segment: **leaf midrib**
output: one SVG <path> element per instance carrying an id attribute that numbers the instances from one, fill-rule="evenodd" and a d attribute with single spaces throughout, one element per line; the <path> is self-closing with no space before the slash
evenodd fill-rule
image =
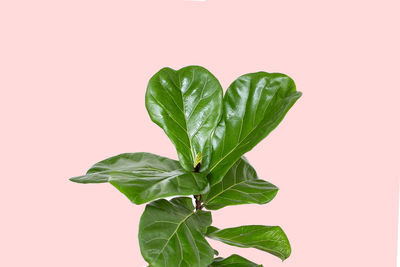
<path id="1" fill-rule="evenodd" d="M 246 180 L 244 181 L 243 181 L 239 183 L 233 185 L 229 187 L 225 190 L 223 190 L 219 193 L 217 194 L 213 197 L 205 202 L 204 201 L 204 205 L 206 205 L 214 199 L 226 191 L 230 190 L 231 188 L 235 186 L 243 183 L 247 181 Z"/>
<path id="2" fill-rule="evenodd" d="M 187 137 L 188 137 L 191 154 L 192 160 L 192 164 L 193 164 L 195 157 L 193 150 L 192 141 L 189 135 L 188 124 L 188 123 L 185 112 L 185 107 L 183 93 L 181 90 L 182 86 L 181 87 L 180 74 L 178 71 L 178 83 L 179 87 L 177 88 L 181 95 L 182 103 L 182 109 L 183 115 L 185 122 L 186 133 Z M 192 80 L 188 87 L 189 89 L 192 84 L 194 79 L 194 71 L 192 68 Z"/>
<path id="3" fill-rule="evenodd" d="M 155 261 L 159 260 L 158 259 L 163 253 L 166 247 L 174 235 L 175 235 L 182 224 L 183 223 L 185 223 L 187 219 L 193 215 L 194 215 L 195 211 L 193 211 L 188 215 L 183 219 L 183 220 L 178 223 L 176 228 L 175 230 L 167 240 L 166 238 L 166 242 L 165 244 L 160 251 L 160 252 Z M 178 242 L 180 243 L 179 239 Z"/>
<path id="4" fill-rule="evenodd" d="M 249 133 L 240 141 L 226 154 L 213 166 L 210 169 L 210 173 L 216 167 L 228 156 L 240 145 L 241 145 L 244 140 L 257 128 L 258 128 L 261 123 L 264 120 L 262 120 L 252 129 L 251 129 Z M 264 117 L 265 119 L 265 114 L 270 105 L 277 94 L 278 90 L 274 93 L 274 94 L 270 101 L 265 109 L 264 113 Z M 243 122 L 242 121 L 241 127 L 243 126 Z M 224 141 L 225 139 L 225 132 L 224 134 Z M 247 102 L 246 100 L 246 104 L 247 106 Z"/>
<path id="5" fill-rule="evenodd" d="M 170 170 L 156 169 L 158 168 L 148 167 L 142 167 L 137 169 L 126 171 L 128 170 L 120 171 L 122 170 L 111 169 L 99 171 L 98 172 L 88 173 L 86 175 L 93 174 L 98 174 L 110 172 L 127 173 L 132 174 L 136 171 L 150 170 L 160 172 L 160 173 L 171 172 Z"/>
<path id="6" fill-rule="evenodd" d="M 255 248 L 264 251 L 270 252 L 274 252 L 281 256 L 283 257 L 281 258 L 286 258 L 286 256 L 281 252 L 277 250 L 268 248 L 269 249 L 263 249 L 258 245 L 252 246 L 251 244 L 249 245 L 238 243 L 238 241 L 223 237 L 219 237 L 213 236 L 215 237 L 209 236 L 208 236 L 209 238 L 217 240 L 225 243 L 224 240 L 232 242 L 234 244 L 239 247 L 250 248 Z M 259 241 L 257 241 L 252 243 L 252 244 L 262 242 L 266 242 L 263 240 Z M 281 243 L 278 241 L 269 241 L 272 242 L 277 242 Z"/>

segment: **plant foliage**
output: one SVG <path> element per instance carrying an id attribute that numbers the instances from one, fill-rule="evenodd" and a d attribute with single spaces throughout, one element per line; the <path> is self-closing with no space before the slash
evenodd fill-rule
<path id="1" fill-rule="evenodd" d="M 211 247 L 206 238 L 217 240 L 229 245 L 247 248 L 254 248 L 267 252 L 284 260 L 290 256 L 291 250 L 290 244 L 283 230 L 278 226 L 251 225 L 220 229 L 212 226 L 211 210 L 217 210 L 227 206 L 245 204 L 266 204 L 274 198 L 278 191 L 276 186 L 258 177 L 254 169 L 243 155 L 250 150 L 270 133 L 282 120 L 288 111 L 302 94 L 296 90 L 293 80 L 284 74 L 260 72 L 247 74 L 240 77 L 230 85 L 224 96 L 220 83 L 208 70 L 199 66 L 188 66 L 176 71 L 170 68 L 163 68 L 150 79 L 147 89 L 145 101 L 151 120 L 161 127 L 175 146 L 179 161 L 144 152 L 120 154 L 97 163 L 89 169 L 85 175 L 69 179 L 78 183 L 110 183 L 128 198 L 133 204 L 147 204 L 139 225 L 139 242 L 142 255 L 151 267 L 215 267 L 219 266 L 234 267 L 254 267 L 261 266 L 237 255 L 232 255 L 226 258 L 218 257 L 218 252 Z M 176 196 L 171 201 L 164 198 Z"/>

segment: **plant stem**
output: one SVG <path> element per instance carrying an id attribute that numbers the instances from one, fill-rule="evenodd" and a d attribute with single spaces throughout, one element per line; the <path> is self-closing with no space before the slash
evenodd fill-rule
<path id="1" fill-rule="evenodd" d="M 198 195 L 194 195 L 196 206 L 196 211 L 202 209 L 202 195 L 200 194 Z M 194 168 L 194 172 L 197 173 L 199 172 L 201 165 L 200 161 Z"/>
<path id="2" fill-rule="evenodd" d="M 202 196 L 201 194 L 199 195 L 194 195 L 195 200 L 196 204 L 196 211 L 199 210 L 203 209 L 202 208 Z"/>
<path id="3" fill-rule="evenodd" d="M 201 163 L 198 163 L 194 168 L 194 172 L 197 173 L 199 172 L 201 165 Z"/>

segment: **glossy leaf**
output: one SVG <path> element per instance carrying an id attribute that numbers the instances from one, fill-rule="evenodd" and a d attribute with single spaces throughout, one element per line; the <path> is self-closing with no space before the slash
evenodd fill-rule
<path id="1" fill-rule="evenodd" d="M 175 146 L 178 154 L 179 160 L 185 170 L 192 171 L 196 166 L 196 156 L 201 155 L 202 159 L 200 171 L 204 171 L 208 169 L 211 152 L 211 137 L 220 119 L 222 111 L 222 97 L 223 93 L 222 88 L 217 79 L 207 70 L 202 67 L 196 66 L 189 66 L 176 71 L 170 68 L 163 68 L 150 79 L 147 89 L 146 96 L 146 107 L 153 122 L 160 126 L 165 132 Z"/>
<path id="2" fill-rule="evenodd" d="M 279 189 L 272 184 L 264 180 L 258 179 L 256 171 L 254 169 L 244 157 L 241 157 L 231 168 L 220 182 L 212 186 L 208 194 L 204 195 L 203 198 L 205 207 L 210 210 L 216 210 L 230 205 L 251 204 L 251 203 L 258 204 L 265 204 L 271 201 L 276 195 Z"/>
<path id="3" fill-rule="evenodd" d="M 199 210 L 195 213 L 191 198 L 174 198 L 170 201 L 164 200 L 158 200 L 148 204 L 141 218 L 139 228 L 139 242 L 142 254 L 145 260 L 153 267 L 191 267 L 195 266 L 200 267 L 206 267 L 213 261 L 214 251 L 205 239 L 204 235 L 208 227 L 211 223 L 211 213 Z"/>
<path id="4" fill-rule="evenodd" d="M 208 267 L 263 267 L 263 265 L 259 265 L 244 258 L 238 255 L 234 254 L 225 259 L 220 257 L 221 258 L 216 258 L 212 264 Z"/>
<path id="5" fill-rule="evenodd" d="M 284 74 L 274 73 L 259 72 L 244 75 L 240 77 L 230 85 L 226 92 L 223 102 L 223 115 L 221 120 L 214 133 L 212 142 L 213 146 L 209 178 L 212 184 L 219 183 L 231 167 L 243 154 L 249 151 L 272 131 L 281 121 L 288 111 L 301 95 L 301 93 L 297 92 L 293 80 Z"/>
<path id="6" fill-rule="evenodd" d="M 218 228 L 213 227 L 209 227 L 207 234 L 208 237 L 225 243 L 234 246 L 245 248 L 254 248 L 268 252 L 284 260 L 290 256 L 291 252 L 291 247 L 286 235 L 279 226 L 248 225 L 249 226 L 243 226 L 219 230 Z"/>
<path id="7" fill-rule="evenodd" d="M 88 170 L 87 175 L 72 178 L 69 180 L 79 183 L 103 183 L 108 182 L 114 186 L 131 200 L 134 204 L 142 204 L 156 199 L 174 196 L 182 196 L 205 193 L 209 187 L 206 177 L 202 174 L 186 171 L 180 166 L 179 162 L 174 160 L 149 153 L 126 153 L 109 158 L 98 163 Z"/>

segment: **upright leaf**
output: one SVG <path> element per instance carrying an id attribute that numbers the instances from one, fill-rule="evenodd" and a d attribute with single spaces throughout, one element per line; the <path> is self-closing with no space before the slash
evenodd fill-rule
<path id="1" fill-rule="evenodd" d="M 207 234 L 208 237 L 225 243 L 234 246 L 245 248 L 254 248 L 268 252 L 278 257 L 283 260 L 287 259 L 291 253 L 291 247 L 286 235 L 279 226 L 248 225 L 249 226 L 243 226 L 224 229 L 220 230 L 214 227 L 209 227 Z"/>
<path id="2" fill-rule="evenodd" d="M 220 119 L 222 110 L 222 97 L 223 93 L 221 85 L 218 81 L 209 71 L 202 67 L 196 66 L 189 66 L 176 71 L 170 68 L 163 68 L 150 79 L 147 89 L 146 96 L 146 107 L 152 120 L 162 128 L 175 146 L 178 154 L 179 160 L 184 169 L 191 171 L 196 167 L 196 157 L 202 154 L 202 159 L 200 171 L 208 170 L 211 152 L 211 136 Z"/>
<path id="3" fill-rule="evenodd" d="M 223 116 L 215 131 L 212 142 L 213 148 L 210 166 L 210 173 L 209 177 L 212 184 L 217 184 L 231 167 L 242 155 L 250 150 L 271 132 L 282 120 L 288 111 L 301 95 L 301 93 L 296 91 L 295 85 L 292 79 L 283 74 L 259 72 L 244 75 L 240 77 L 230 85 L 226 92 L 223 102 Z"/>
<path id="4" fill-rule="evenodd" d="M 244 258 L 238 255 L 234 254 L 226 258 L 216 258 L 212 264 L 208 267 L 263 267 L 263 265 L 259 265 Z"/>
<path id="5" fill-rule="evenodd" d="M 109 158 L 98 163 L 89 169 L 86 175 L 72 178 L 69 180 L 79 183 L 103 183 L 108 182 L 114 186 L 131 200 L 134 204 L 142 204 L 156 199 L 179 195 L 184 196 L 203 193 L 207 191 L 209 187 L 206 177 L 202 174 L 186 171 L 180 166 L 179 162 L 174 160 L 149 153 L 125 153 Z"/>
<path id="6" fill-rule="evenodd" d="M 142 254 L 145 260 L 153 267 L 206 267 L 213 261 L 214 251 L 205 239 L 204 235 L 208 227 L 211 223 L 211 213 L 199 210 L 195 213 L 191 198 L 175 198 L 170 201 L 164 200 L 158 200 L 148 204 L 140 220 L 139 231 L 139 242 Z"/>
<path id="7" fill-rule="evenodd" d="M 251 203 L 258 204 L 265 204 L 272 200 L 276 195 L 279 189 L 272 184 L 264 180 L 258 179 L 256 171 L 254 169 L 244 157 L 242 157 L 235 163 L 220 182 L 212 186 L 208 194 L 203 195 L 203 199 L 205 207 L 210 210 L 216 210 L 230 205 L 251 204 Z"/>

